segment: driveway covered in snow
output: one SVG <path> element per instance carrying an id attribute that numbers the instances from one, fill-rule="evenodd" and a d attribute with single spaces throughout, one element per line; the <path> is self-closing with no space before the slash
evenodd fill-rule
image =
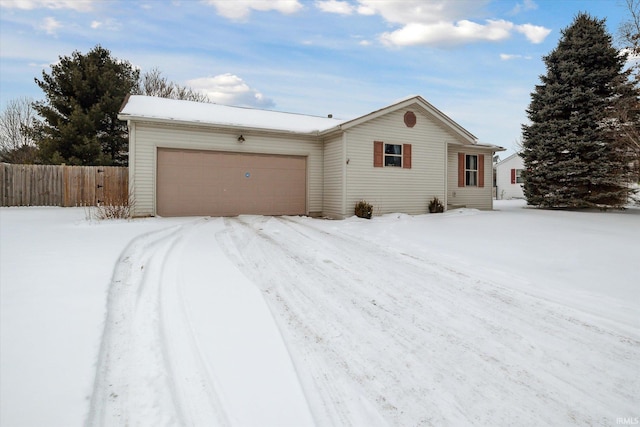
<path id="1" fill-rule="evenodd" d="M 477 248 L 479 261 L 473 261 L 464 245 L 472 241 L 451 233 L 452 244 L 440 238 L 401 238 L 407 230 L 420 231 L 418 219 L 400 215 L 369 222 L 356 219 L 332 222 L 299 217 L 270 217 L 248 216 L 199 220 L 137 237 L 120 256 L 110 287 L 107 317 L 87 425 L 236 425 L 241 426 L 368 425 L 560 425 L 613 424 L 615 418 L 637 416 L 640 335 L 632 317 L 615 312 L 615 303 L 592 304 L 594 294 L 569 288 L 555 289 L 553 279 L 564 274 L 560 265 L 544 284 L 534 272 L 555 265 L 550 261 L 520 272 L 486 260 L 491 245 Z M 438 225 L 432 217 L 428 220 L 435 236 Z M 531 248 L 542 256 L 544 249 L 538 244 Z M 437 220 L 455 220 L 446 214 Z"/>

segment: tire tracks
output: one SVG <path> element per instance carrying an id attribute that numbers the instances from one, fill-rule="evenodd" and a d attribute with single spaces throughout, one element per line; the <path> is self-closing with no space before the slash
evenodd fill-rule
<path id="1" fill-rule="evenodd" d="M 639 348 L 633 341 L 602 328 L 590 328 L 587 321 L 579 321 L 581 313 L 486 280 L 478 280 L 448 265 L 444 265 L 419 255 L 408 254 L 349 236 L 335 234 L 313 227 L 306 218 L 240 217 L 226 220 L 228 235 L 225 239 L 225 249 L 263 291 L 281 327 L 306 389 L 318 391 L 314 407 L 319 419 L 331 420 L 333 424 L 353 424 L 361 407 L 356 402 L 361 396 L 391 425 L 443 425 L 454 419 L 483 424 L 501 424 L 518 420 L 531 423 L 531 410 L 536 414 L 536 423 L 557 423 L 558 419 L 545 416 L 549 407 L 567 423 L 584 424 L 598 422 L 590 413 L 616 401 L 608 395 L 624 398 L 633 393 L 633 384 L 618 383 L 625 377 L 619 366 L 631 367 L 629 355 L 639 355 Z M 587 372 L 608 370 L 616 373 L 618 381 L 601 390 L 588 382 Z M 486 409 L 484 402 L 494 396 L 512 396 L 515 401 L 530 402 L 524 407 L 515 405 L 498 412 Z M 576 359 L 576 355 L 593 353 L 593 347 L 599 348 L 596 358 Z M 580 396 L 579 404 L 572 396 Z"/>
<path id="2" fill-rule="evenodd" d="M 217 398 L 213 381 L 209 376 L 197 345 L 181 292 L 179 261 L 189 235 L 196 232 L 204 223 L 200 221 L 147 234 L 134 239 L 123 252 L 115 268 L 108 296 L 107 313 L 89 413 L 86 426 L 140 425 L 155 426 L 228 425 L 223 408 Z"/>

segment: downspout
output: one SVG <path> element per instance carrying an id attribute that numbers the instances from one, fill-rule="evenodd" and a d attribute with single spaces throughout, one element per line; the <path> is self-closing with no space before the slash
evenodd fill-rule
<path id="1" fill-rule="evenodd" d="M 343 219 L 347 217 L 346 209 L 347 191 L 347 145 L 348 139 L 346 131 L 343 131 L 342 142 L 342 151 L 343 149 L 342 158 L 342 171 L 341 206 L 341 215 Z"/>
<path id="2" fill-rule="evenodd" d="M 448 176 L 449 178 L 448 171 L 448 144 L 445 140 L 445 144 L 444 167 L 444 207 L 445 213 L 448 209 Z"/>
<path id="3" fill-rule="evenodd" d="M 129 153 L 128 160 L 128 195 L 130 199 L 130 203 L 133 205 L 131 213 L 133 217 L 137 216 L 135 200 L 136 200 L 135 187 L 135 162 L 136 158 L 135 153 L 135 123 L 130 120 L 127 120 L 128 131 L 129 135 L 129 142 L 128 147 Z"/>

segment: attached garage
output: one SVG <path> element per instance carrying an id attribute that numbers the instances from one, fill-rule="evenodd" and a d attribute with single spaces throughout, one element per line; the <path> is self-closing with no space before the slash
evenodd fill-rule
<path id="1" fill-rule="evenodd" d="M 163 216 L 188 216 L 192 215 L 231 216 L 242 214 L 281 215 L 304 215 L 306 211 L 306 198 L 307 178 L 306 157 L 278 155 L 157 148 L 157 214 Z"/>

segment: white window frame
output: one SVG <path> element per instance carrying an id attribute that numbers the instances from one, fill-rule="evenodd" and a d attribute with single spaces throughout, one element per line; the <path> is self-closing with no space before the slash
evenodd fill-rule
<path id="1" fill-rule="evenodd" d="M 478 187 L 478 154 L 465 154 L 465 186 L 473 186 Z M 475 169 L 471 169 L 470 161 L 471 157 L 475 157 Z"/>
<path id="2" fill-rule="evenodd" d="M 383 151 L 384 158 L 383 163 L 385 167 L 402 167 L 403 155 L 402 151 L 403 151 L 403 144 L 396 144 L 384 143 L 384 153 Z M 399 147 L 399 153 L 395 153 L 396 149 L 391 148 L 390 153 L 388 147 Z M 394 160 L 397 164 L 393 162 L 390 164 L 388 164 L 388 160 Z"/>
<path id="3" fill-rule="evenodd" d="M 524 178 L 523 180 L 522 175 L 523 169 L 516 169 L 515 172 L 515 182 L 516 184 L 520 184 L 524 183 Z"/>

